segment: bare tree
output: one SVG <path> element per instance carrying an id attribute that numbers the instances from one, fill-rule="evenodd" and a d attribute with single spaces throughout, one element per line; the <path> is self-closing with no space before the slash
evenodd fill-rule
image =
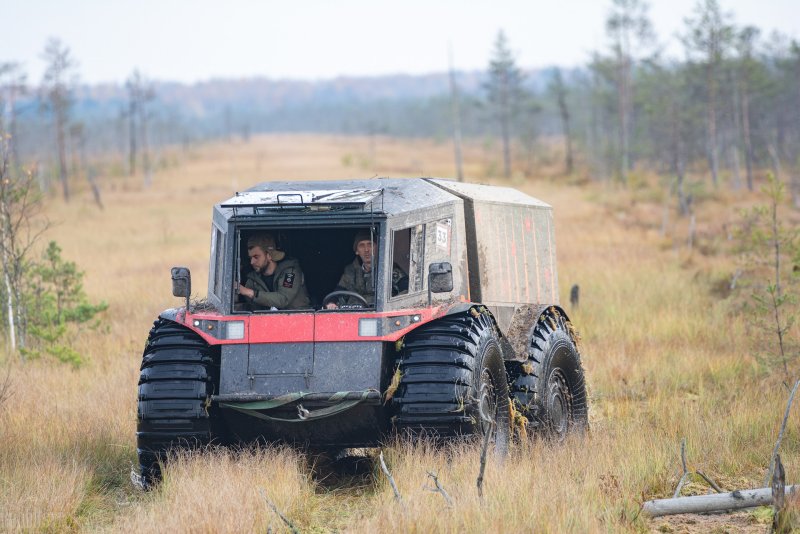
<path id="1" fill-rule="evenodd" d="M 9 172 L 8 159 L 9 149 L 8 138 L 0 130 L 0 257 L 3 269 L 3 303 L 8 341 L 12 354 L 19 348 L 24 348 L 27 328 L 25 305 L 22 290 L 27 264 L 27 255 L 38 238 L 47 228 L 46 220 L 39 225 L 37 218 L 41 210 L 41 197 L 36 186 L 34 173 L 30 171 L 18 177 L 12 177 Z"/>
<path id="2" fill-rule="evenodd" d="M 643 0 L 613 0 L 613 6 L 606 23 L 606 29 L 611 40 L 611 47 L 615 70 L 615 82 L 617 97 L 618 130 L 619 142 L 619 169 L 620 177 L 623 182 L 627 181 L 627 174 L 631 167 L 630 141 L 632 126 L 633 104 L 633 81 L 632 72 L 635 60 L 634 50 L 641 50 L 652 42 L 654 34 L 647 12 L 650 6 Z"/>
<path id="3" fill-rule="evenodd" d="M 800 43 L 794 39 L 790 44 L 788 67 L 791 72 L 789 78 L 794 81 L 794 89 L 789 99 L 793 104 L 790 108 L 794 111 L 793 115 L 797 127 L 800 127 Z M 794 207 L 800 210 L 800 167 L 800 140 L 796 139 L 793 152 L 795 164 L 794 171 L 791 176 L 790 191 Z"/>
<path id="4" fill-rule="evenodd" d="M 456 81 L 453 60 L 452 46 L 449 49 L 449 76 L 451 99 L 451 107 L 453 126 L 453 132 L 454 152 L 457 178 L 459 182 L 463 181 L 462 140 L 461 132 L 459 99 L 458 88 Z"/>
<path id="5" fill-rule="evenodd" d="M 668 153 L 669 168 L 675 179 L 675 193 L 677 197 L 679 213 L 683 216 L 690 215 L 692 198 L 686 191 L 685 185 L 687 160 L 688 158 L 686 145 L 690 136 L 691 126 L 691 108 L 685 100 L 686 88 L 686 74 L 679 69 L 674 69 L 662 77 L 665 93 L 663 98 L 665 117 L 665 121 L 667 125 Z"/>
<path id="6" fill-rule="evenodd" d="M 586 99 L 589 103 L 588 116 L 588 123 L 590 136 L 586 143 L 589 148 L 588 160 L 594 174 L 606 179 L 614 175 L 619 166 L 614 154 L 613 139 L 607 133 L 615 130 L 616 103 L 616 95 L 614 84 L 616 70 L 612 60 L 599 53 L 594 53 L 588 67 L 590 78 L 585 88 L 587 92 Z"/>
<path id="7" fill-rule="evenodd" d="M 489 79 L 486 85 L 491 110 L 500 127 L 503 150 L 504 176 L 509 179 L 511 175 L 511 160 L 510 141 L 513 118 L 520 105 L 524 95 L 522 86 L 523 76 L 515 61 L 504 32 L 500 31 L 497 36 L 489 68 Z"/>
<path id="8" fill-rule="evenodd" d="M 140 102 L 138 107 L 142 157 L 142 164 L 144 175 L 144 186 L 149 187 L 152 182 L 152 168 L 150 156 L 148 129 L 148 125 L 151 114 L 149 109 L 149 105 L 156 97 L 151 85 L 147 84 L 143 84 L 140 93 Z"/>
<path id="9" fill-rule="evenodd" d="M 717 0 L 699 0 L 695 10 L 696 14 L 695 18 L 686 19 L 688 31 L 683 40 L 689 56 L 698 56 L 705 70 L 706 96 L 707 152 L 713 185 L 718 186 L 719 158 L 718 120 L 719 96 L 719 80 L 722 63 L 731 43 L 733 28 L 730 22 L 730 15 L 723 13 Z"/>
<path id="10" fill-rule="evenodd" d="M 71 143 L 73 174 L 78 175 L 84 173 L 93 195 L 95 202 L 101 210 L 104 208 L 99 187 L 95 179 L 95 170 L 88 162 L 86 151 L 86 129 L 83 122 L 76 122 L 71 125 L 69 130 Z"/>
<path id="11" fill-rule="evenodd" d="M 571 137 L 570 124 L 570 115 L 567 103 L 567 89 L 564 83 L 560 68 L 554 68 L 553 77 L 549 87 L 549 91 L 556 100 L 558 106 L 562 127 L 562 131 L 565 142 L 565 171 L 567 175 L 572 174 L 573 170 L 573 158 Z"/>
<path id="12" fill-rule="evenodd" d="M 131 176 L 135 174 L 137 155 L 137 137 L 140 144 L 142 160 L 142 167 L 144 174 L 144 185 L 149 187 L 152 177 L 148 141 L 148 123 L 150 116 L 148 106 L 155 98 L 155 93 L 151 85 L 137 69 L 132 74 L 126 82 L 129 99 L 129 106 L 128 110 L 130 151 L 129 156 L 130 166 L 129 170 Z"/>
<path id="13" fill-rule="evenodd" d="M 9 233 L 7 229 L 10 225 L 6 221 L 11 218 L 6 214 L 8 210 L 6 206 L 9 202 L 7 198 L 6 189 L 10 182 L 8 167 L 8 141 L 1 126 L 0 128 L 0 243 L 3 272 L 5 307 L 10 352 L 13 353 L 16 349 L 17 316 L 16 309 L 19 298 L 15 298 L 14 286 L 12 282 L 12 262 L 8 250 L 9 246 L 6 242 L 11 240 L 5 236 Z"/>
<path id="14" fill-rule="evenodd" d="M 136 70 L 126 82 L 126 88 L 128 91 L 128 108 L 126 115 L 128 120 L 129 128 L 129 175 L 133 176 L 136 171 L 137 147 L 136 143 L 137 139 L 136 123 L 138 115 L 137 111 L 140 76 L 138 70 Z"/>
<path id="15" fill-rule="evenodd" d="M 21 70 L 21 66 L 17 63 L 0 63 L 0 131 L 6 131 L 9 136 L 10 167 L 16 170 L 20 165 L 17 137 L 17 125 L 18 119 L 17 100 L 27 92 L 27 75 Z"/>
<path id="16" fill-rule="evenodd" d="M 755 68 L 754 47 L 760 31 L 751 25 L 742 29 L 736 36 L 736 46 L 739 57 L 737 72 L 736 92 L 739 98 L 739 106 L 734 115 L 741 118 L 737 121 L 740 126 L 743 140 L 746 169 L 746 183 L 749 191 L 754 191 L 753 167 L 754 152 L 751 131 L 750 104 L 750 97 L 752 81 L 752 73 Z"/>
<path id="17" fill-rule="evenodd" d="M 127 139 L 126 135 L 127 127 L 127 110 L 125 105 L 120 105 L 114 119 L 114 126 L 113 124 L 116 140 L 116 148 L 121 160 L 121 164 L 124 164 L 127 148 Z"/>
<path id="18" fill-rule="evenodd" d="M 59 167 L 59 175 L 62 186 L 64 199 L 69 201 L 69 191 L 66 154 L 66 132 L 71 104 L 71 88 L 76 81 L 74 73 L 77 63 L 72 57 L 69 48 L 56 38 L 49 38 L 42 56 L 47 65 L 41 85 L 42 98 L 53 115 L 53 126 L 56 139 Z"/>

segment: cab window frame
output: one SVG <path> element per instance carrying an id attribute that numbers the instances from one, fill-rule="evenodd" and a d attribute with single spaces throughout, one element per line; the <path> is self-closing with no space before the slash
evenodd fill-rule
<path id="1" fill-rule="evenodd" d="M 389 290 L 388 303 L 425 292 L 425 284 L 424 268 L 425 264 L 425 241 L 426 229 L 424 223 L 418 223 L 391 230 L 391 256 L 388 268 L 387 277 Z M 408 291 L 396 295 L 391 295 L 391 286 L 393 270 L 395 264 L 403 270 L 408 278 Z M 407 257 L 401 261 L 397 261 L 397 250 L 398 237 L 401 232 L 408 232 L 408 240 Z"/>

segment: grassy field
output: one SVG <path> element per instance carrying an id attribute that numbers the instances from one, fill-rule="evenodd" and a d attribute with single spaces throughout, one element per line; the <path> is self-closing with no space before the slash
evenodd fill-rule
<path id="1" fill-rule="evenodd" d="M 450 144 L 427 141 L 299 136 L 267 136 L 245 144 L 207 145 L 178 156 L 179 164 L 158 172 L 151 187 L 144 190 L 141 178 L 119 178 L 103 184 L 105 209 L 99 211 L 86 191 L 67 204 L 55 198 L 47 202 L 47 215 L 54 225 L 47 237 L 58 241 L 67 257 L 86 271 L 85 288 L 92 299 L 110 303 L 101 329 L 83 331 L 74 344 L 89 361 L 78 369 L 44 359 L 23 364 L 6 358 L 0 370 L 10 369 L 10 397 L 0 407 L 0 531 L 225 532 L 288 531 L 267 499 L 303 532 L 600 532 L 767 531 L 762 514 L 747 512 L 729 516 L 647 520 L 638 513 L 643 500 L 671 496 L 681 475 L 680 442 L 685 437 L 689 469 L 704 471 L 726 490 L 761 487 L 788 395 L 780 374 L 766 372 L 756 362 L 752 320 L 734 313 L 735 298 L 723 298 L 713 289 L 736 269 L 724 253 L 726 228 L 737 219 L 731 206 L 748 202 L 732 194 L 698 206 L 697 241 L 690 252 L 685 245 L 686 221 L 671 216 L 665 226 L 661 199 L 650 190 L 624 190 L 568 179 L 515 177 L 510 184 L 555 206 L 560 291 L 564 302 L 573 283 L 581 284 L 581 307 L 567 310 L 583 336 L 581 347 L 590 393 L 591 432 L 557 447 L 537 440 L 517 443 L 504 464 L 489 463 L 483 502 L 476 495 L 479 449 L 469 444 L 438 452 L 423 445 L 389 445 L 384 450 L 404 501 L 397 503 L 370 450 L 354 476 L 344 476 L 289 449 L 219 450 L 175 459 L 158 489 L 144 494 L 133 487 L 128 477 L 135 460 L 136 388 L 142 347 L 152 321 L 162 309 L 179 304 L 170 291 L 169 267 L 183 264 L 192 270 L 196 292 L 206 293 L 211 205 L 259 181 L 382 176 L 453 175 Z M 781 451 L 788 481 L 795 482 L 800 452 L 800 416 L 793 410 Z M 503 183 L 485 176 L 494 155 L 479 143 L 467 147 L 467 175 L 473 181 Z M 434 471 L 455 503 L 451 508 L 433 491 L 426 471 Z M 683 494 L 707 492 L 698 479 Z"/>

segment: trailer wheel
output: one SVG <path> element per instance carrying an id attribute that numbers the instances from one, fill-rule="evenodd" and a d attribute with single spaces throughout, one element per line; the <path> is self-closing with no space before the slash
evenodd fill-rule
<path id="1" fill-rule="evenodd" d="M 586 385 L 579 352 L 567 326 L 568 319 L 552 306 L 539 317 L 531 332 L 527 361 L 523 363 L 513 362 L 507 364 L 510 379 L 511 396 L 516 408 L 527 418 L 530 430 L 561 442 L 569 432 L 586 430 L 588 423 Z"/>
<path id="2" fill-rule="evenodd" d="M 501 351 L 491 316 L 474 308 L 470 312 L 435 320 L 406 335 L 400 357 L 399 370 L 401 374 L 400 383 L 392 399 L 394 428 L 399 433 L 430 437 L 434 439 L 451 439 L 466 435 L 492 432 L 496 454 L 506 454 L 510 431 L 508 385 Z"/>
<path id="3" fill-rule="evenodd" d="M 137 450 L 142 484 L 147 488 L 161 479 L 161 464 L 165 461 L 167 451 L 173 448 L 192 449 L 208 444 L 220 419 L 215 407 L 210 407 L 210 399 L 218 382 L 219 368 L 218 349 L 209 346 L 200 336 L 188 329 L 171 321 L 158 319 L 151 330 L 143 354 L 138 391 L 137 430 Z"/>

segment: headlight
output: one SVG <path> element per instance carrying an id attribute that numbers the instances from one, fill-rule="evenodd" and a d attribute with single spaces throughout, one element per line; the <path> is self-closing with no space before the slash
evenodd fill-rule
<path id="1" fill-rule="evenodd" d="M 244 339 L 244 321 L 229 321 L 225 323 L 226 327 L 226 332 L 225 339 L 235 340 L 236 339 Z"/>
<path id="2" fill-rule="evenodd" d="M 359 320 L 359 336 L 368 337 L 376 337 L 380 334 L 378 332 L 379 326 L 379 319 L 371 318 L 363 318 Z"/>

